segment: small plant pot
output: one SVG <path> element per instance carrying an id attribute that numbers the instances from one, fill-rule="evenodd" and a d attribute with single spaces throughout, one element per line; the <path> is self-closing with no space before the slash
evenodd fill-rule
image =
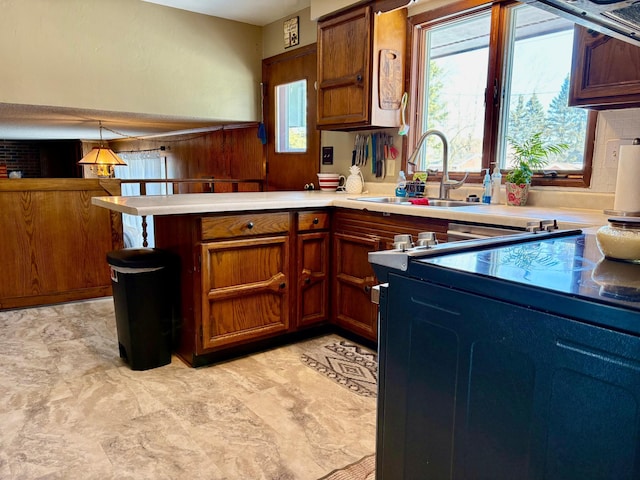
<path id="1" fill-rule="evenodd" d="M 527 183 L 523 184 L 518 184 L 507 182 L 505 183 L 506 189 L 506 197 L 507 205 L 518 206 L 522 206 L 526 205 L 528 197 L 529 189 L 530 184 Z"/>

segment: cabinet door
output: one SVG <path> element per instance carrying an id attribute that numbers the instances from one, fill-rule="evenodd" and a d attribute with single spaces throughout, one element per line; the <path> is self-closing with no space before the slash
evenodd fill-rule
<path id="1" fill-rule="evenodd" d="M 404 62 L 406 46 L 407 12 L 403 8 L 380 14 L 372 14 L 372 7 L 367 6 L 354 9 L 318 23 L 318 82 L 317 97 L 318 129 L 350 130 L 365 127 L 391 127 L 399 125 L 401 100 L 404 89 Z"/>
<path id="2" fill-rule="evenodd" d="M 329 294 L 329 232 L 315 232 L 298 234 L 298 276 L 297 317 L 299 326 L 314 324 L 328 320 Z"/>
<path id="3" fill-rule="evenodd" d="M 636 106 L 640 106 L 640 48 L 636 46 L 580 26 L 575 26 L 574 45 L 569 106 L 587 106 L 595 108 L 618 108 Z"/>
<path id="4" fill-rule="evenodd" d="M 368 253 L 380 249 L 380 241 L 376 238 L 355 236 L 337 233 L 334 236 L 334 268 L 335 274 L 334 289 L 334 318 L 336 323 L 348 330 L 374 341 L 377 339 L 377 306 L 371 302 L 371 287 L 378 283 L 371 266 L 368 261 Z"/>
<path id="5" fill-rule="evenodd" d="M 355 124 L 368 122 L 369 117 L 369 104 L 368 97 L 370 90 L 371 26 L 370 7 L 362 7 L 325 21 L 318 22 L 318 126 L 334 124 Z"/>
<path id="6" fill-rule="evenodd" d="M 202 243 L 202 325 L 200 350 L 209 350 L 217 347 L 241 343 L 285 331 L 289 329 L 289 237 L 285 235 L 273 237 Z"/>

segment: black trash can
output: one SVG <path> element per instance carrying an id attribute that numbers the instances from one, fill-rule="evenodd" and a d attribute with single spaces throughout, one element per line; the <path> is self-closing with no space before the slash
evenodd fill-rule
<path id="1" fill-rule="evenodd" d="M 159 249 L 145 248 L 128 248 L 107 253 L 107 260 L 110 266 L 120 357 L 128 363 L 132 370 L 146 370 L 171 363 L 172 342 L 173 331 L 178 327 L 179 295 L 179 261 L 176 255 Z"/>

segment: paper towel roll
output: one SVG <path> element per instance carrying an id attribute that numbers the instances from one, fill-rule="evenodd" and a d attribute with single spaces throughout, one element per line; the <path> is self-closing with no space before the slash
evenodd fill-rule
<path id="1" fill-rule="evenodd" d="M 614 210 L 626 213 L 636 213 L 640 212 L 640 145 L 620 145 L 614 205 Z"/>

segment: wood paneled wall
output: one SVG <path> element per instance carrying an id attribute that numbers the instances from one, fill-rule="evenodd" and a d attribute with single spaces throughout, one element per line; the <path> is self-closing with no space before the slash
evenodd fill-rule
<path id="1" fill-rule="evenodd" d="M 0 248 L 0 309 L 38 305 L 111 295 L 111 280 L 106 256 L 107 252 L 123 248 L 121 216 L 91 204 L 91 197 L 119 194 L 119 184 L 109 180 L 85 179 L 0 179 L 0 231 L 5 232 Z"/>
<path id="2" fill-rule="evenodd" d="M 266 165 L 263 145 L 257 135 L 258 127 L 255 123 L 248 126 L 226 126 L 217 131 L 143 140 L 130 139 L 109 142 L 114 151 L 138 151 L 159 148 L 164 146 L 167 159 L 168 178 L 205 178 L 266 179 Z M 240 185 L 240 190 L 258 190 L 256 185 Z M 190 186 L 190 192 L 202 191 L 202 185 Z M 220 185 L 215 191 L 231 190 L 231 186 Z"/>

